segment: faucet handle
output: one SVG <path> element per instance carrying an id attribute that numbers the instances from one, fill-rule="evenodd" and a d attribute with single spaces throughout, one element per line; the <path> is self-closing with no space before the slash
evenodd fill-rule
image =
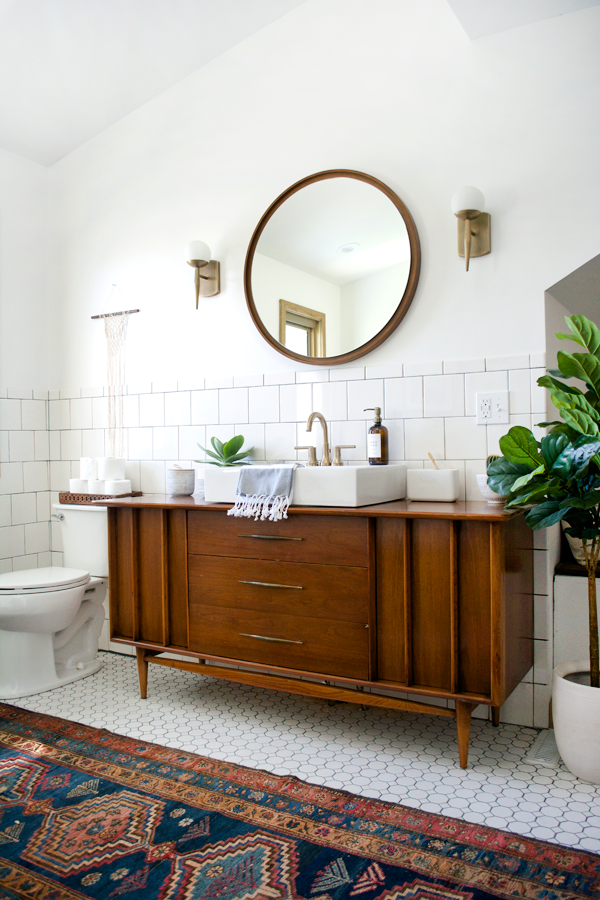
<path id="1" fill-rule="evenodd" d="M 318 464 L 316 453 L 316 448 L 312 445 L 308 446 L 295 446 L 294 449 L 297 450 L 309 450 L 309 457 L 308 466 L 317 466 Z"/>
<path id="2" fill-rule="evenodd" d="M 334 457 L 333 466 L 342 466 L 343 462 L 341 458 L 341 449 L 355 449 L 357 445 L 337 445 L 334 449 Z"/>

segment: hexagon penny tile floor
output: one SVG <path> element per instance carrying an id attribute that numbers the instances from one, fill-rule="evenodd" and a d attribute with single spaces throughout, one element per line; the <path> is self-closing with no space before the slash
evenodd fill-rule
<path id="1" fill-rule="evenodd" d="M 538 733 L 535 729 L 506 724 L 495 729 L 490 723 L 473 718 L 468 770 L 459 769 L 454 721 L 447 719 L 413 714 L 325 702 L 150 665 L 148 700 L 140 700 L 134 657 L 102 652 L 104 667 L 96 674 L 59 689 L 15 701 L 15 705 L 113 731 L 125 735 L 280 774 L 291 774 L 309 782 L 349 791 L 600 853 L 600 787 L 581 782 L 560 763 L 556 768 L 527 761 L 527 754 Z"/>

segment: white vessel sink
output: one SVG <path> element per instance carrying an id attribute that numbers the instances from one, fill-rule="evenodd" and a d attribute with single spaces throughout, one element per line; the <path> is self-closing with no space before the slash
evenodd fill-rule
<path id="1" fill-rule="evenodd" d="M 404 466 L 366 466 L 305 467 L 295 469 L 292 505 L 347 507 L 358 507 L 404 498 L 406 491 L 406 470 Z M 204 471 L 205 497 L 208 502 L 234 503 L 240 468 L 207 467 Z"/>

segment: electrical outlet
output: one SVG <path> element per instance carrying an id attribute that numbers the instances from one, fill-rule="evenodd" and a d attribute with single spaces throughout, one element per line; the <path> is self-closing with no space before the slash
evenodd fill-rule
<path id="1" fill-rule="evenodd" d="M 492 392 L 476 392 L 476 421 L 478 425 L 484 424 L 509 424 L 509 395 L 508 391 L 498 391 Z"/>

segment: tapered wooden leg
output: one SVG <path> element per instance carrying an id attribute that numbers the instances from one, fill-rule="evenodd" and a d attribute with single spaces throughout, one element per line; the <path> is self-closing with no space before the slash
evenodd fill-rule
<path id="1" fill-rule="evenodd" d="M 148 663 L 146 657 L 146 652 L 144 648 L 140 648 L 136 648 L 136 652 L 141 699 L 147 699 Z"/>
<path id="2" fill-rule="evenodd" d="M 471 703 L 464 701 L 456 701 L 456 718 L 458 738 L 459 756 L 460 768 L 467 768 L 471 717 L 472 712 L 475 708 L 476 704 Z"/>
<path id="3" fill-rule="evenodd" d="M 491 706 L 491 717 L 493 726 L 498 727 L 500 722 L 500 706 Z"/>

